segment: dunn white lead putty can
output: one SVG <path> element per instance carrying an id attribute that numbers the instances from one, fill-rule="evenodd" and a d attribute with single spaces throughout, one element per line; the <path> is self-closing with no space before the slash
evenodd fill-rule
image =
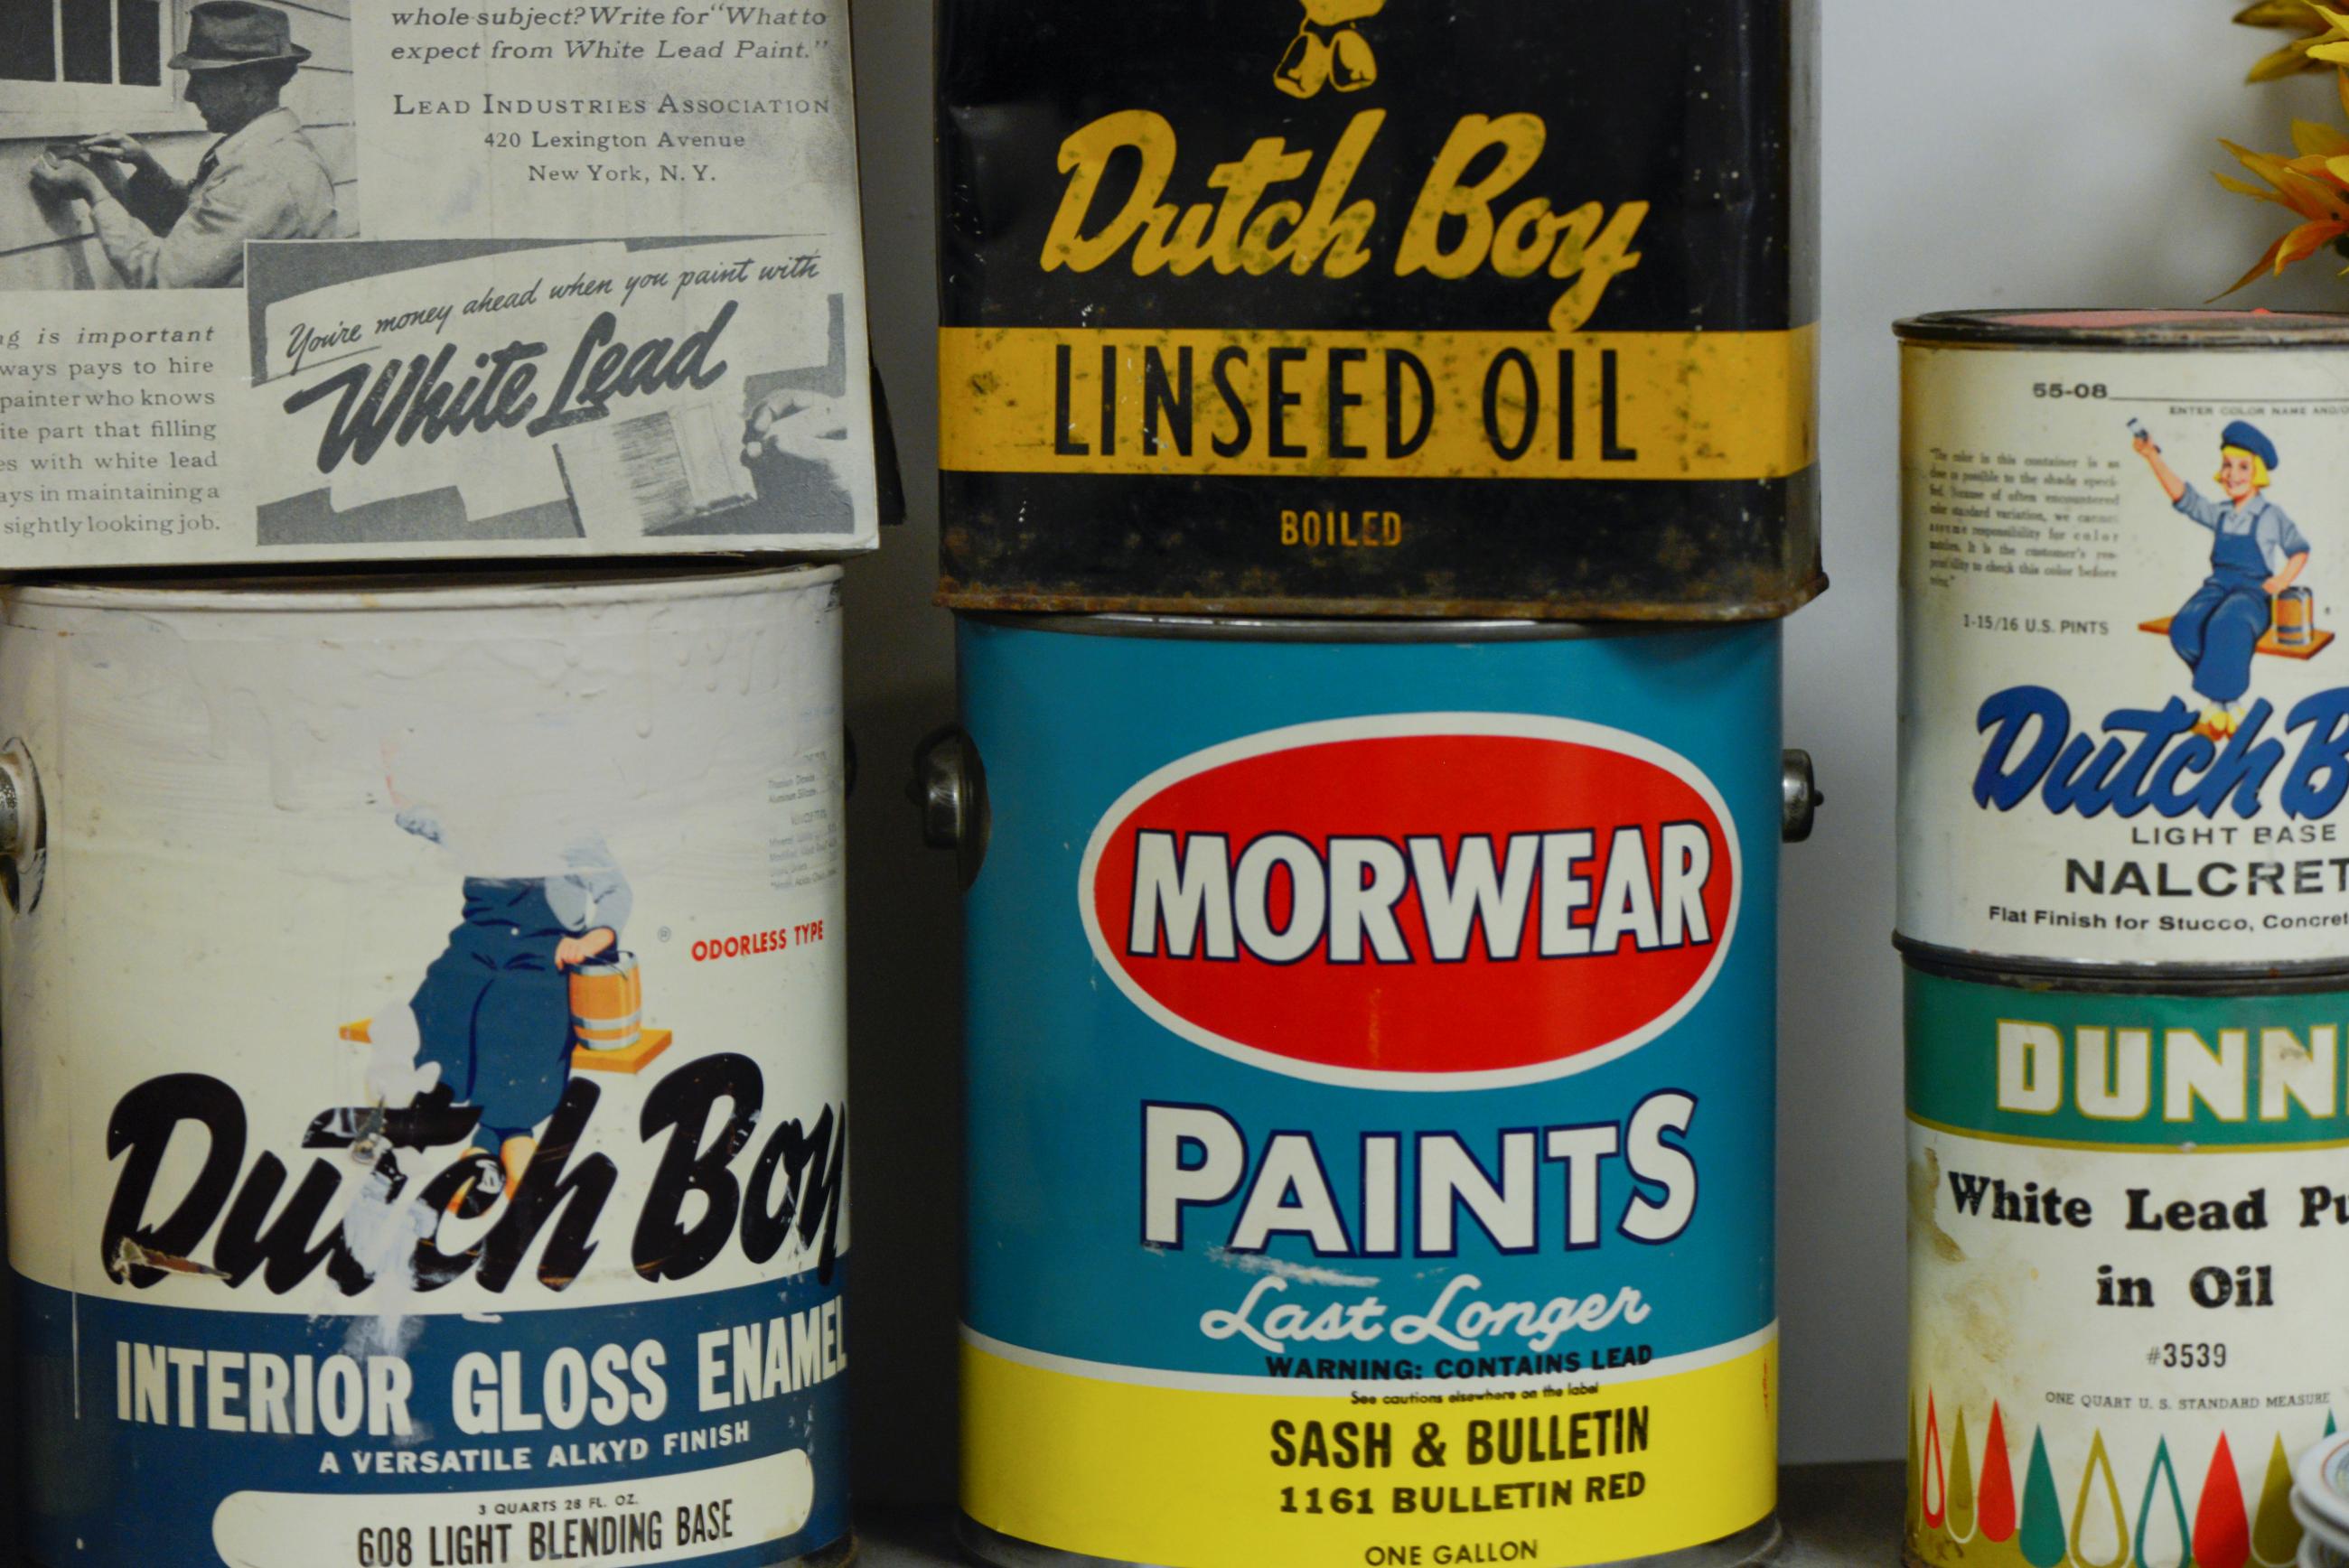
<path id="1" fill-rule="evenodd" d="M 16 830 L 2 912 L 10 1253 L 18 1301 L 29 1562 L 263 1568 L 547 1563 L 745 1568 L 844 1559 L 845 1102 L 838 570 L 646 573 L 460 586 L 358 580 L 12 587 L 0 595 L 0 709 Z"/>

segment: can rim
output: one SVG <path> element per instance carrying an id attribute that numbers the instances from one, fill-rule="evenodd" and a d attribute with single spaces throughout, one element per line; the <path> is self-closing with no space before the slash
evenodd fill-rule
<path id="1" fill-rule="evenodd" d="M 2349 991 L 2349 965 L 2339 960 L 2307 960 L 2251 968 L 2216 965 L 2095 963 L 1972 952 L 1927 943 L 1895 933 L 1891 943 L 1908 966 L 1941 978 L 2028 990 L 2112 995 L 2216 996 L 2294 995 Z"/>
<path id="2" fill-rule="evenodd" d="M 957 619 L 983 624 L 1064 634 L 1187 641 L 1406 645 L 1599 640 L 1700 632 L 1720 632 L 1780 622 L 1609 622 L 1501 619 L 1433 620 L 1185 615 L 1125 612 L 1082 614 L 957 610 Z"/>
<path id="3" fill-rule="evenodd" d="M 1892 328 L 1901 342 L 1981 346 L 2059 346 L 2082 350 L 2269 348 L 2303 346 L 2349 346 L 2349 313 L 2197 309 L 2105 309 L 2074 306 L 2037 308 L 1992 307 L 1934 312 L 1898 320 Z"/>
<path id="4" fill-rule="evenodd" d="M 559 564 L 487 571 L 471 579 L 422 571 L 348 574 L 233 572 L 213 575 L 167 573 L 98 579 L 31 579 L 0 586 L 0 604 L 119 611 L 285 613 L 570 608 L 736 597 L 838 581 L 844 575 L 841 564 L 828 562 L 767 566 L 614 565 L 566 569 Z"/>

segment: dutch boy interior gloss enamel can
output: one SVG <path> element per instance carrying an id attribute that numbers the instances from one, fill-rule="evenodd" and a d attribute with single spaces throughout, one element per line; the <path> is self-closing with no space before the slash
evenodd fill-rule
<path id="1" fill-rule="evenodd" d="M 1900 934 L 1910 951 L 2054 974 L 2127 965 L 2155 978 L 2337 971 L 2349 946 L 2349 852 L 2340 807 L 2349 789 L 2349 652 L 2330 629 L 2349 579 L 2349 519 L 2335 515 L 2349 473 L 2339 428 L 2349 408 L 2349 316 L 2190 312 L 2073 312 L 1945 314 L 1904 323 Z"/>
<path id="2" fill-rule="evenodd" d="M 1936 1568 L 2240 1568 L 2292 1563 L 2302 1532 L 2290 1504 L 2292 1462 L 2336 1426 L 2349 1391 L 2349 1355 L 2338 1332 L 2349 1189 L 2343 1047 L 2349 999 L 2343 979 L 2240 982 L 2034 981 L 1912 960 L 1907 995 L 1911 1334 L 1906 1535 L 1910 1563 Z"/>
<path id="3" fill-rule="evenodd" d="M 1154 1563 L 1178 1568 L 1350 1568 L 1367 1562 L 1587 1563 L 1685 1553 L 1688 1562 L 1740 1562 L 1775 1542 L 1776 1376 L 1772 1243 L 1775 871 L 1782 822 L 1778 630 L 1772 624 L 1699 630 L 965 616 L 960 624 L 970 1182 L 964 1377 L 966 1543 L 994 1564 Z"/>
<path id="4" fill-rule="evenodd" d="M 28 1563 L 326 1568 L 518 1563 L 744 1568 L 843 1561 L 846 1199 L 839 573 L 833 568 L 722 573 L 647 572 L 565 579 L 15 585 L 0 593 L 0 696 L 11 842 L 1 926 L 11 1256 L 17 1293 Z"/>

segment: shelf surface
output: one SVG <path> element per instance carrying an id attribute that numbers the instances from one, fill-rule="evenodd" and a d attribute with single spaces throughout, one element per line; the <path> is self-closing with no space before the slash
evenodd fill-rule
<path id="1" fill-rule="evenodd" d="M 1789 1467 L 1781 1475 L 1781 1513 L 1789 1545 L 1776 1560 L 1776 1568 L 1898 1568 L 1903 1481 L 1901 1462 L 1896 1461 Z M 947 1520 L 883 1512 L 862 1520 L 863 1547 L 857 1568 L 963 1568 L 966 1562 L 954 1552 Z"/>

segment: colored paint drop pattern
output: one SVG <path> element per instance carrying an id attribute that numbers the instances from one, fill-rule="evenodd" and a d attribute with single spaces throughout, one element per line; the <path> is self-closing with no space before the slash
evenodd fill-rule
<path id="1" fill-rule="evenodd" d="M 2243 1568 L 2251 1553 L 2250 1532 L 2240 1480 L 2227 1439 L 2222 1433 L 2214 1450 L 2196 1512 L 2193 1537 L 2193 1556 L 2198 1568 Z"/>
<path id="2" fill-rule="evenodd" d="M 1977 1501 L 1978 1528 L 1980 1535 L 1992 1542 L 2004 1542 L 2013 1538 L 2017 1520 L 2011 1466 L 1999 1404 L 1992 1402 Z"/>
<path id="3" fill-rule="evenodd" d="M 1961 1543 L 1973 1538 L 1976 1522 L 1976 1501 L 1970 1449 L 1963 1411 L 1960 1409 L 1954 1421 L 1950 1462 L 1951 1468 L 1947 1489 L 1947 1530 L 1951 1537 Z"/>
<path id="4" fill-rule="evenodd" d="M 2023 1557 L 2033 1568 L 2054 1568 L 2065 1559 L 2066 1548 L 2061 1505 L 2042 1429 L 2034 1432 L 2031 1457 L 2027 1466 L 2021 1519 L 2017 1540 Z"/>
<path id="5" fill-rule="evenodd" d="M 2134 1562 L 2137 1568 L 2183 1568 L 2189 1562 L 2190 1529 L 2168 1442 L 2164 1439 L 2158 1443 L 2157 1452 L 2147 1479 L 2137 1520 L 2137 1540 Z M 2166 1485 L 2168 1510 L 2158 1512 L 2154 1510 L 2158 1489 Z"/>
<path id="6" fill-rule="evenodd" d="M 2293 1469 L 2284 1437 L 2274 1435 L 2255 1501 L 2250 1503 L 2227 1437 L 2219 1437 L 2190 1513 L 2168 1439 L 2158 1439 L 2132 1517 L 2101 1429 L 2094 1434 L 2068 1519 L 2044 1429 L 2034 1430 L 2018 1501 L 2002 1405 L 1992 1401 L 1978 1463 L 1963 1408 L 1956 1409 L 1945 1447 L 1936 1396 L 1929 1387 L 1921 1424 L 1911 1397 L 1906 1447 L 1910 1479 L 1904 1523 L 1917 1556 L 1945 1568 L 2293 1568 L 2302 1532 L 2290 1507 Z M 2327 1436 L 2338 1426 L 2328 1414 Z"/>
<path id="7" fill-rule="evenodd" d="M 2289 1509 L 2292 1482 L 2292 1465 L 2280 1435 L 2274 1440 L 2261 1486 L 2261 1496 L 2251 1530 L 2251 1541 L 2253 1557 L 2268 1568 L 2281 1568 L 2295 1561 L 2302 1531 Z"/>
<path id="8" fill-rule="evenodd" d="M 1927 1527 L 1940 1530 L 1945 1524 L 1947 1494 L 1937 1410 L 1932 1396 L 1929 1393 L 1926 1420 L 1923 1460 L 1919 1476 L 1920 1506 Z"/>
<path id="9" fill-rule="evenodd" d="M 2088 1461 L 2081 1479 L 2069 1539 L 2072 1554 L 2080 1568 L 2120 1568 L 2129 1558 L 2131 1536 L 2122 1498 L 2100 1429 L 2093 1434 Z M 2108 1553 L 2097 1556 L 2091 1548 L 2110 1542 Z M 2097 1481 L 2102 1480 L 2102 1497 L 2095 1491 Z"/>

